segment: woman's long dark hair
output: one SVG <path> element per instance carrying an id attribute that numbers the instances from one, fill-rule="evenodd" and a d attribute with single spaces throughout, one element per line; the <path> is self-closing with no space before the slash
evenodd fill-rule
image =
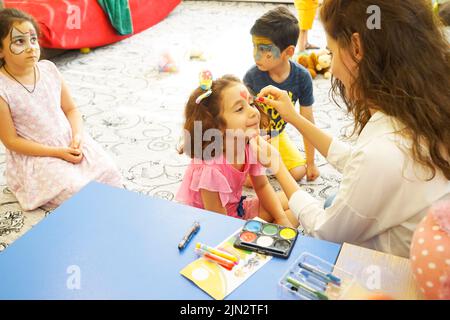
<path id="1" fill-rule="evenodd" d="M 341 50 L 350 50 L 352 34 L 359 34 L 363 55 L 358 64 L 358 69 L 351 88 L 345 88 L 339 80 L 333 78 L 332 95 L 334 99 L 339 96 L 343 99 L 349 112 L 353 114 L 355 121 L 354 133 L 360 133 L 370 118 L 371 114 L 369 108 L 374 108 L 398 120 L 407 127 L 399 133 L 411 139 L 412 145 L 410 152 L 415 161 L 430 169 L 432 179 L 436 174 L 437 169 L 450 181 L 450 46 L 445 37 L 444 29 L 438 18 L 433 12 L 429 0 L 325 0 L 321 8 L 320 14 L 325 30 L 330 37 L 336 40 Z M 370 16 L 368 8 L 374 5 L 379 8 L 381 29 L 368 28 L 367 22 Z"/>

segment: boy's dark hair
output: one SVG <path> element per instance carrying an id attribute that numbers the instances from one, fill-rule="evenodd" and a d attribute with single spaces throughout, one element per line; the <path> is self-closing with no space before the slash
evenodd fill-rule
<path id="1" fill-rule="evenodd" d="M 450 26 L 450 1 L 449 1 L 439 5 L 439 16 L 445 26 Z"/>
<path id="2" fill-rule="evenodd" d="M 35 29 L 38 35 L 40 34 L 40 30 L 38 24 L 32 16 L 24 12 L 17 9 L 11 8 L 0 9 L 0 47 L 2 50 L 2 41 L 8 36 L 11 29 L 14 23 L 19 22 L 23 22 L 27 21 L 31 23 Z M 4 62 L 4 59 L 0 59 L 0 66 L 3 66 Z"/>
<path id="3" fill-rule="evenodd" d="M 299 35 L 298 19 L 291 13 L 287 7 L 280 6 L 267 12 L 262 16 L 256 20 L 250 31 L 251 35 L 265 37 L 269 39 L 279 48 L 281 52 L 291 45 L 296 46 Z"/>

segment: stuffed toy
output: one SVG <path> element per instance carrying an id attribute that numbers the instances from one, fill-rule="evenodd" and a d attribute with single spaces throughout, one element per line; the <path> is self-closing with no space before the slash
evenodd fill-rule
<path id="1" fill-rule="evenodd" d="M 178 72 L 178 67 L 173 58 L 168 52 L 164 52 L 160 58 L 158 65 L 159 71 L 161 73 L 174 73 Z"/>
<path id="2" fill-rule="evenodd" d="M 308 55 L 301 55 L 297 58 L 297 62 L 306 68 L 310 73 L 312 78 L 315 79 L 318 74 L 323 74 L 325 79 L 331 79 L 330 65 L 331 67 L 331 54 L 325 49 L 317 52 L 313 52 Z"/>
<path id="3" fill-rule="evenodd" d="M 311 54 L 307 55 L 308 54 L 302 55 L 301 55 L 297 58 L 297 62 L 308 70 L 311 75 L 312 78 L 315 79 L 317 75 L 316 68 L 318 61 L 317 55 L 313 52 Z"/>
<path id="4" fill-rule="evenodd" d="M 324 78 L 326 79 L 330 79 L 331 77 L 330 67 L 331 65 L 331 55 L 328 50 L 324 49 L 317 53 L 317 59 L 316 70 L 318 74 L 323 74 Z"/>

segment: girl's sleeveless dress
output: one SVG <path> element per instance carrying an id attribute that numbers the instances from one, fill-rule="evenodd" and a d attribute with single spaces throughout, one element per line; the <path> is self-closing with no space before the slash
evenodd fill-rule
<path id="1" fill-rule="evenodd" d="M 31 210 L 41 207 L 49 209 L 56 207 L 74 194 L 91 181 L 95 181 L 115 186 L 121 186 L 121 176 L 112 160 L 106 153 L 88 134 L 84 133 L 82 139 L 82 150 L 84 156 L 80 164 L 73 164 L 58 158 L 29 156 L 6 150 L 6 178 L 7 184 L 18 200 L 23 210 Z M 72 139 L 71 127 L 61 107 L 62 78 L 56 67 L 52 62 L 44 60 L 37 63 L 40 76 L 33 93 L 27 92 L 20 84 L 0 73 L 0 96 L 8 104 L 17 134 L 22 138 L 52 147 L 66 147 L 70 146 Z"/>

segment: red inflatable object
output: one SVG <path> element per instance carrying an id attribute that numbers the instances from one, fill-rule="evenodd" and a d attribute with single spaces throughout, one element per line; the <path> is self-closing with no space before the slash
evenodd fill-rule
<path id="1" fill-rule="evenodd" d="M 105 45 L 116 42 L 132 35 L 122 36 L 118 35 L 109 20 L 106 14 L 96 0 L 34 0 L 30 1 L 24 0 L 5 0 L 4 4 L 6 8 L 13 7 L 24 11 L 35 17 L 39 24 L 41 29 L 41 34 L 40 43 L 42 47 L 58 49 L 68 49 L 91 48 Z M 130 8 L 133 24 L 133 30 L 134 34 L 138 33 L 149 28 L 163 19 L 179 4 L 181 0 L 129 0 Z"/>

